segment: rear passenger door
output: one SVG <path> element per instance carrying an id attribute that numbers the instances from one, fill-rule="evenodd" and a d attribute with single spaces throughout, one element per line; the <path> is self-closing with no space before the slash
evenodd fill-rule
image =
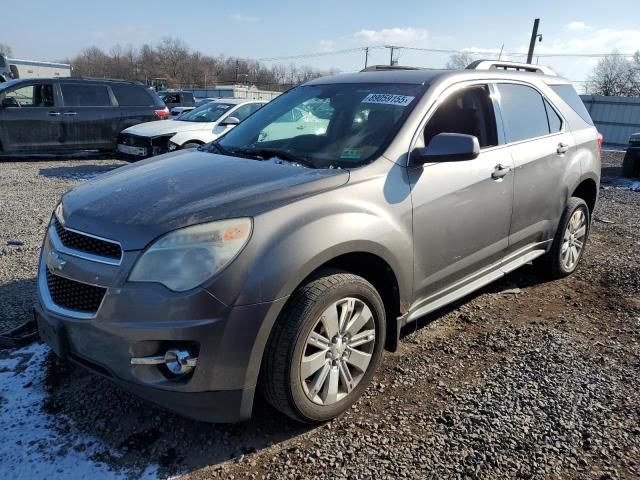
<path id="1" fill-rule="evenodd" d="M 490 85 L 471 85 L 462 87 L 454 86 L 441 96 L 441 102 L 429 119 L 415 147 L 427 146 L 432 138 L 441 133 L 460 133 L 477 137 L 481 148 L 480 155 L 474 160 L 430 163 L 420 168 L 408 168 L 412 188 L 415 270 L 414 286 L 419 300 L 416 307 L 437 301 L 451 292 L 471 283 L 480 276 L 485 275 L 490 267 L 496 271 L 507 250 L 512 211 L 513 191 L 512 159 L 508 149 L 504 145 Z"/>
<path id="2" fill-rule="evenodd" d="M 567 199 L 567 185 L 572 183 L 567 177 L 575 145 L 572 135 L 566 131 L 563 119 L 558 112 L 540 91 L 529 85 L 513 83 L 497 83 L 497 89 L 504 126 L 504 133 L 514 161 L 514 193 L 513 216 L 510 235 L 509 252 L 515 252 L 519 250 L 541 248 L 541 244 L 552 239 Z"/>
<path id="3" fill-rule="evenodd" d="M 107 84 L 78 82 L 60 82 L 60 88 L 64 106 L 62 116 L 65 147 L 71 149 L 112 149 L 115 142 L 114 131 L 118 121 L 118 112 L 113 103 L 110 91 Z"/>

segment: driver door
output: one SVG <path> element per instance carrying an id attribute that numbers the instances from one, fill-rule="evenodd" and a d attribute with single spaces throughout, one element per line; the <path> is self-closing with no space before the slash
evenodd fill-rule
<path id="1" fill-rule="evenodd" d="M 43 152 L 60 149 L 63 145 L 63 138 L 61 117 L 62 111 L 54 83 L 35 82 L 31 84 L 21 84 L 12 89 L 6 91 L 2 99 L 4 107 L 0 109 L 0 141 L 5 152 L 36 152 Z"/>
<path id="2" fill-rule="evenodd" d="M 513 163 L 509 150 L 502 144 L 503 135 L 495 119 L 499 113 L 491 97 L 491 85 L 468 85 L 450 89 L 427 122 L 416 147 L 428 146 L 431 139 L 439 133 L 458 133 L 477 136 L 481 148 L 479 156 L 473 160 L 432 163 L 408 169 L 412 190 L 415 258 L 414 281 L 418 303 L 416 307 L 433 302 L 491 272 L 507 252 L 513 204 Z"/>

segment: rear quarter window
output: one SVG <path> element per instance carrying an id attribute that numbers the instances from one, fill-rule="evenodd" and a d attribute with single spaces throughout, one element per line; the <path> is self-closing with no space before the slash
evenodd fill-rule
<path id="1" fill-rule="evenodd" d="M 590 125 L 594 125 L 589 113 L 573 86 L 569 84 L 562 84 L 558 85 L 550 85 L 554 92 L 560 96 L 564 102 L 572 108 L 584 121 Z"/>
<path id="2" fill-rule="evenodd" d="M 113 84 L 111 87 L 117 101 L 120 106 L 154 106 L 154 101 L 150 94 L 142 87 L 130 85 L 119 85 Z"/>

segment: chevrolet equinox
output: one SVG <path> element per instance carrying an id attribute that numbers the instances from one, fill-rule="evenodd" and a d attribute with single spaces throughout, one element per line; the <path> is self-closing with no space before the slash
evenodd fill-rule
<path id="1" fill-rule="evenodd" d="M 217 423 L 249 419 L 256 391 L 261 393 L 276 409 L 301 422 L 321 422 L 338 416 L 359 399 L 380 364 L 383 349 L 395 349 L 403 326 L 533 261 L 556 279 L 575 271 L 583 254 L 598 193 L 601 138 L 571 84 L 544 67 L 480 61 L 461 71 L 394 70 L 346 74 L 313 80 L 284 93 L 215 142 L 190 150 L 173 152 L 120 168 L 80 185 L 64 195 L 52 215 L 40 257 L 36 313 L 41 336 L 57 354 L 109 378 L 131 392 L 185 416 Z M 291 119 L 296 111 L 313 119 L 313 128 L 305 129 Z"/>

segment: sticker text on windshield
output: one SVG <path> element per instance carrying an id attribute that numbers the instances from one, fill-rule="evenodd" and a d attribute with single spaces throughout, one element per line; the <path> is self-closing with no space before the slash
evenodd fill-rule
<path id="1" fill-rule="evenodd" d="M 403 106 L 407 106 L 415 97 L 411 96 L 392 94 L 379 94 L 373 93 L 368 95 L 363 99 L 361 103 L 382 104 L 386 104 Z"/>

